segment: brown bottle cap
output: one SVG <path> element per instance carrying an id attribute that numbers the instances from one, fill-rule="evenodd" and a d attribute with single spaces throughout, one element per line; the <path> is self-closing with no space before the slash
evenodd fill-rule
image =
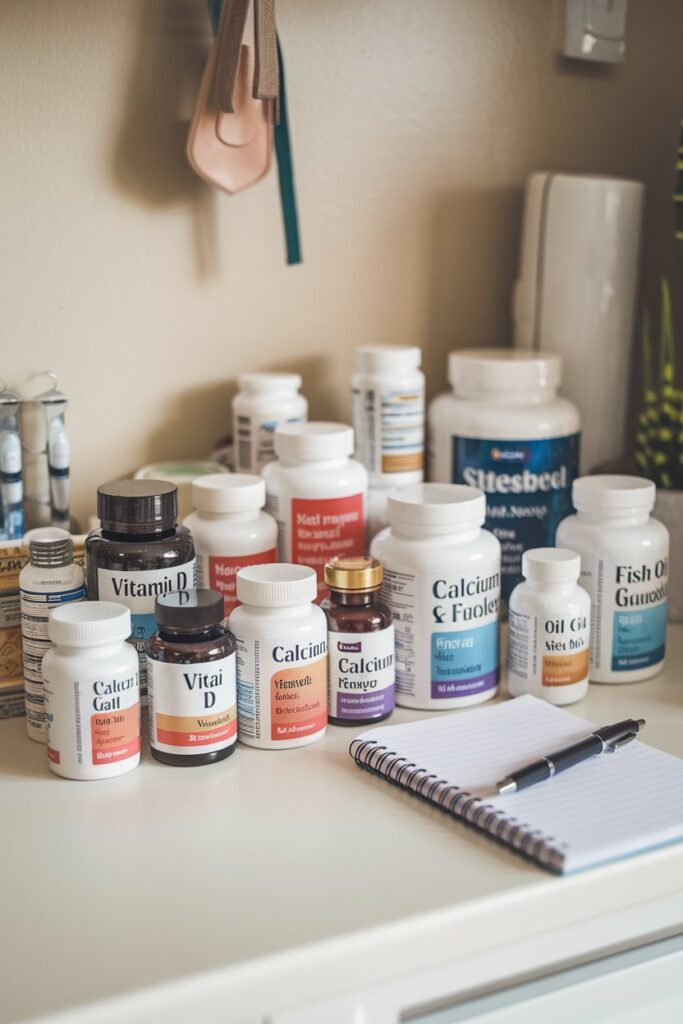
<path id="1" fill-rule="evenodd" d="M 151 532 L 164 528 L 171 529 L 175 526 L 177 517 L 177 486 L 167 481 L 135 479 L 124 479 L 108 482 L 97 488 L 97 513 L 104 529 L 122 533 L 134 532 L 138 533 Z"/>
<path id="2" fill-rule="evenodd" d="M 381 586 L 383 579 L 383 570 L 382 565 L 378 560 L 368 556 L 354 557 L 350 556 L 333 558 L 326 563 L 324 572 L 326 584 L 335 590 L 348 591 L 357 591 L 376 589 Z"/>
<path id="3" fill-rule="evenodd" d="M 195 589 L 182 591 L 172 591 L 155 599 L 155 617 L 158 625 L 182 629 L 202 628 L 218 624 L 225 619 L 224 600 L 222 595 L 207 589 Z"/>

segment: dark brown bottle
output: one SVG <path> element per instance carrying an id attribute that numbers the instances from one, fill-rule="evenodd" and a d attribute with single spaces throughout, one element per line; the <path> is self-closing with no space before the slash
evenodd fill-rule
<path id="1" fill-rule="evenodd" d="M 146 653 L 148 639 L 155 630 L 154 603 L 157 596 L 167 592 L 194 588 L 196 581 L 196 563 L 193 539 L 186 527 L 177 525 L 177 487 L 166 481 L 128 479 L 109 482 L 100 486 L 97 493 L 97 506 L 101 527 L 92 531 L 85 541 L 88 600 L 111 600 L 126 605 L 131 610 L 132 630 L 130 641 L 138 650 L 141 694 L 146 695 Z"/>
<path id="2" fill-rule="evenodd" d="M 158 629 L 150 639 L 147 653 L 148 663 L 150 744 L 153 757 L 166 764 L 177 766 L 206 765 L 226 758 L 234 752 L 237 734 L 235 639 L 224 625 L 223 595 L 201 589 L 169 593 L 156 599 L 155 614 Z"/>
<path id="3" fill-rule="evenodd" d="M 378 594 L 383 578 L 382 564 L 371 557 L 341 557 L 330 560 L 325 567 L 325 581 L 331 591 L 322 604 L 328 619 L 328 666 L 329 722 L 338 725 L 356 725 L 383 720 L 391 714 L 395 705 L 395 663 L 394 630 L 391 609 L 379 601 Z"/>

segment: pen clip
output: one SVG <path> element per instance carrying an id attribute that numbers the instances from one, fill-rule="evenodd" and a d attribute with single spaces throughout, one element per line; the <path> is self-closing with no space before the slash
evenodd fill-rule
<path id="1" fill-rule="evenodd" d="M 638 732 L 634 731 L 611 743 L 606 744 L 606 752 L 615 752 L 637 738 Z"/>

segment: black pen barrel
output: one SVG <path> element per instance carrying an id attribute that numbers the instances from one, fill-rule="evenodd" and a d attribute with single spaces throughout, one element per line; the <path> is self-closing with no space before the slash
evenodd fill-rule
<path id="1" fill-rule="evenodd" d="M 562 772 L 601 752 L 603 748 L 602 740 L 596 736 L 592 735 L 576 743 L 550 754 L 546 755 L 548 760 L 554 765 L 555 774 Z"/>

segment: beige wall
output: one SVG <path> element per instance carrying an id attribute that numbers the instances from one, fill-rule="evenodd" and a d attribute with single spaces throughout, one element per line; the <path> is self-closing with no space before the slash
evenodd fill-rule
<path id="1" fill-rule="evenodd" d="M 275 177 L 232 199 L 212 192 L 191 175 L 183 153 L 187 117 L 205 46 L 206 22 L 203 0 L 5 0 L 0 4 L 2 157 L 0 313 L 3 335 L 1 376 L 17 386 L 35 369 L 54 368 L 71 399 L 68 422 L 73 437 L 75 505 L 80 515 L 91 511 L 96 484 L 157 458 L 204 453 L 229 426 L 229 403 L 236 373 L 253 367 L 302 369 L 314 416 L 348 416 L 346 384 L 357 342 L 389 342 L 422 344 L 432 394 L 442 389 L 446 352 L 453 346 L 509 342 L 509 298 L 516 260 L 522 184 L 528 171 L 543 167 L 634 176 L 648 185 L 644 267 L 650 285 L 669 250 L 673 161 L 682 101 L 683 4 L 678 0 L 631 0 L 626 64 L 615 68 L 577 66 L 558 58 L 564 13 L 561 0 L 279 0 L 279 20 L 286 56 L 305 265 L 285 267 Z"/>

